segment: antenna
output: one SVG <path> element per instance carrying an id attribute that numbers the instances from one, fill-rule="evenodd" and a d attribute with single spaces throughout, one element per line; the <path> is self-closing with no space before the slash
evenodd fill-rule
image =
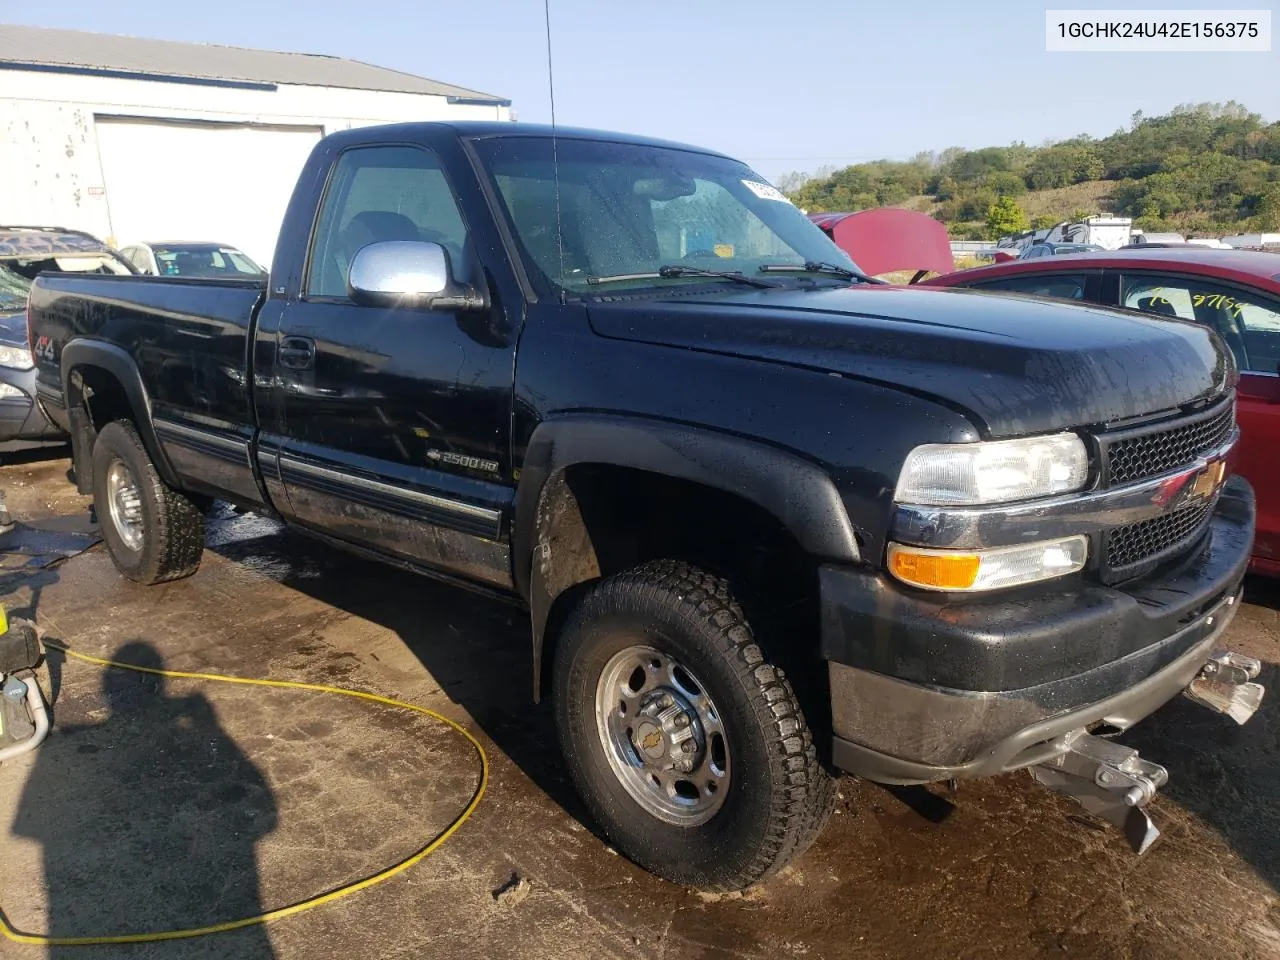
<path id="1" fill-rule="evenodd" d="M 551 134 L 553 161 L 553 172 L 555 192 L 555 217 L 560 273 L 558 279 L 560 287 L 560 299 L 563 304 L 565 297 L 563 287 L 565 267 L 561 209 L 561 200 L 556 133 L 556 118 L 554 92 L 552 37 L 550 11 L 550 0 L 544 0 L 544 15 L 546 30 L 548 80 L 551 115 Z"/>

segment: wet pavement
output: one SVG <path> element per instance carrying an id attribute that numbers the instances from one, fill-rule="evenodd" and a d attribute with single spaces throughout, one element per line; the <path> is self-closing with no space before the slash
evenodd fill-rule
<path id="1" fill-rule="evenodd" d="M 528 628 L 519 610 L 355 558 L 282 530 L 275 522 L 218 508 L 202 569 L 188 581 L 145 589 L 119 578 L 88 523 L 87 504 L 66 481 L 67 461 L 30 459 L 0 470 L 13 517 L 42 529 L 0 559 L 0 600 L 78 650 L 174 668 L 337 684 L 408 699 L 462 722 L 484 741 L 493 767 L 489 790 L 475 817 L 427 861 L 373 889 L 262 928 L 145 947 L 50 950 L 4 944 L 5 957 L 555 958 L 872 957 L 1280 958 L 1280 585 L 1254 581 L 1229 637 L 1233 647 L 1262 658 L 1271 695 L 1245 728 L 1178 700 L 1123 738 L 1170 770 L 1170 783 L 1152 809 L 1164 835 L 1148 855 L 1135 858 L 1117 834 L 1019 773 L 945 790 L 889 789 L 845 779 L 837 814 L 815 846 L 774 881 L 740 895 L 701 895 L 655 880 L 596 838 L 559 765 L 548 707 L 529 705 Z M 0 906 L 18 928 L 70 935 L 155 930 L 228 921 L 323 892 L 405 857 L 451 821 L 474 790 L 478 765 L 465 740 L 427 718 L 317 694 L 138 677 L 52 656 L 42 679 L 54 700 L 54 732 L 36 755 L 0 767 Z M 515 876 L 529 881 L 510 896 L 493 896 Z"/>

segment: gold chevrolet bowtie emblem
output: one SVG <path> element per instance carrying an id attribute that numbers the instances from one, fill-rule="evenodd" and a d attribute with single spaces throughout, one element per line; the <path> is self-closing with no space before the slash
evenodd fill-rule
<path id="1" fill-rule="evenodd" d="M 662 742 L 662 734 L 657 730 L 651 732 L 642 739 L 642 747 L 646 752 L 652 750 Z"/>
<path id="2" fill-rule="evenodd" d="M 1195 499 L 1210 496 L 1217 490 L 1223 480 L 1225 472 L 1225 461 L 1219 460 L 1208 465 L 1196 478 L 1190 492 L 1190 498 Z"/>

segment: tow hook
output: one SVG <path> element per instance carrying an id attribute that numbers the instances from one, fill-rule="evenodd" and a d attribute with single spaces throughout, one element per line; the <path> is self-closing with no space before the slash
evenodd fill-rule
<path id="1" fill-rule="evenodd" d="M 1089 812 L 1119 826 L 1137 854 L 1145 853 L 1160 834 L 1144 808 L 1168 780 L 1168 771 L 1158 764 L 1141 759 L 1136 750 L 1081 731 L 1066 735 L 1067 750 L 1050 760 L 1030 768 L 1033 777 L 1044 786 L 1073 798 Z"/>
<path id="2" fill-rule="evenodd" d="M 1229 716 L 1239 724 L 1244 724 L 1257 711 L 1265 692 L 1264 685 L 1252 681 L 1260 674 L 1261 663 L 1258 659 L 1231 651 L 1221 650 L 1214 653 L 1197 676 L 1183 692 L 1186 697 L 1199 705 Z"/>

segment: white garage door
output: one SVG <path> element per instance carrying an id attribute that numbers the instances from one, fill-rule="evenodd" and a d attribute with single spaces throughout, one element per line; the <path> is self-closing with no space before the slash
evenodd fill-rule
<path id="1" fill-rule="evenodd" d="M 118 247 L 140 242 L 209 241 L 237 246 L 269 268 L 279 227 L 300 170 L 323 131 L 319 127 L 250 125 L 96 117 L 95 124 L 113 237 Z"/>

